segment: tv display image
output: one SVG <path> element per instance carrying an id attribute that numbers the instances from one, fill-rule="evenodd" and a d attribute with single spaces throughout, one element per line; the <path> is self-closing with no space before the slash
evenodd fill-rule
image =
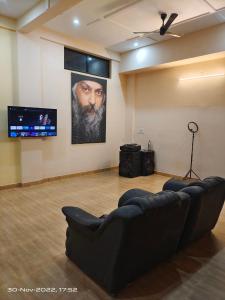
<path id="1" fill-rule="evenodd" d="M 57 109 L 39 108 L 24 107 L 14 106 L 8 106 L 8 136 L 13 138 L 18 137 L 42 137 L 57 136 Z"/>

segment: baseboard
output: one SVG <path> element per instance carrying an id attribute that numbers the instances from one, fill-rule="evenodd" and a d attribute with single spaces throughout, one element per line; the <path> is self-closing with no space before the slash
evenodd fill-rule
<path id="1" fill-rule="evenodd" d="M 21 186 L 21 183 L 15 183 L 17 184 L 12 184 L 0 186 L 0 190 L 4 190 L 8 189 L 17 188 Z"/>
<path id="2" fill-rule="evenodd" d="M 45 178 L 41 180 L 24 183 L 11 184 L 11 185 L 0 186 L 0 190 L 11 189 L 11 188 L 22 187 L 26 187 L 34 185 L 36 185 L 48 182 L 60 180 L 64 179 L 69 178 L 91 174 L 95 174 L 115 169 L 118 169 L 118 166 L 114 166 L 116 167 L 111 167 L 107 168 L 94 170 L 90 171 L 81 172 L 70 174 L 59 176 L 52 177 L 48 178 Z"/>
<path id="3" fill-rule="evenodd" d="M 81 172 L 70 174 L 59 176 L 52 177 L 43 179 L 38 181 L 29 182 L 25 183 L 20 183 L 21 188 L 22 187 L 25 187 L 39 184 L 47 182 L 55 181 L 64 179 L 69 178 L 80 176 L 88 175 L 91 174 L 95 174 L 111 170 L 119 168 L 118 167 L 117 165 L 116 167 L 112 167 L 101 169 L 94 170 L 90 171 Z"/>
<path id="4" fill-rule="evenodd" d="M 59 176 L 52 177 L 43 179 L 41 180 L 24 183 L 18 183 L 9 185 L 1 186 L 0 185 L 0 190 L 10 189 L 15 188 L 22 187 L 26 187 L 40 184 L 48 182 L 60 180 L 64 179 L 69 178 L 91 174 L 95 174 L 111 170 L 118 169 L 118 166 L 114 166 L 116 167 L 112 167 L 101 169 L 100 169 L 89 171 L 75 173 Z M 184 177 L 173 174 L 156 171 L 153 173 L 155 174 L 168 177 L 174 177 L 180 179 L 181 179 Z"/>
<path id="5" fill-rule="evenodd" d="M 168 177 L 174 177 L 178 179 L 184 179 L 182 178 L 184 177 L 180 176 L 174 174 L 166 173 L 158 171 L 154 171 L 154 175 L 155 174 Z"/>

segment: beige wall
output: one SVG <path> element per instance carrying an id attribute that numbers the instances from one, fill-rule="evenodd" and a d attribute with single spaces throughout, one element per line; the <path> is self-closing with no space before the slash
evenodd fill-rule
<path id="1" fill-rule="evenodd" d="M 27 182 L 39 180 L 46 178 L 69 174 L 111 167 L 118 165 L 118 158 L 119 146 L 125 142 L 125 104 L 119 77 L 119 61 L 112 61 L 112 78 L 107 80 L 107 113 L 106 136 L 106 143 L 94 144 L 72 145 L 71 142 L 71 72 L 64 69 L 64 46 L 57 39 L 57 43 L 47 40 L 53 37 L 44 35 L 44 39 L 40 37 L 40 33 L 27 34 L 29 35 L 18 34 L 19 95 L 19 105 L 57 108 L 58 112 L 58 136 L 50 138 L 27 139 L 21 139 L 21 177 L 22 182 Z M 65 38 L 61 41 L 65 44 Z"/>
<path id="2" fill-rule="evenodd" d="M 0 64 L 1 68 L 0 83 L 0 186 L 8 185 L 18 183 L 20 180 L 19 148 L 19 142 L 14 140 L 9 139 L 7 136 L 7 106 L 12 105 L 17 102 L 16 91 L 16 36 L 15 32 L 3 29 L 0 28 Z"/>
<path id="3" fill-rule="evenodd" d="M 196 138 L 194 158 L 194 169 L 202 177 L 216 175 L 225 177 L 225 140 L 224 136 L 225 128 L 225 76 L 205 79 L 198 79 L 187 81 L 179 81 L 180 77 L 210 74 L 221 72 L 225 72 L 225 59 L 214 60 L 214 61 L 198 63 L 194 64 L 157 71 L 140 73 L 135 75 L 135 119 L 134 140 L 146 147 L 148 139 L 151 139 L 156 155 L 156 169 L 159 171 L 179 175 L 184 175 L 189 167 L 191 144 L 191 135 L 186 128 L 189 121 L 196 121 L 199 125 L 200 129 Z M 140 130 L 144 132 L 140 134 Z"/>

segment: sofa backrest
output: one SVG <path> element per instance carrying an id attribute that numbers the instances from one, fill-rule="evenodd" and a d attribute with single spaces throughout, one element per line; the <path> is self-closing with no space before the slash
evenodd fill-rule
<path id="1" fill-rule="evenodd" d="M 225 180 L 219 177 L 209 177 L 201 181 L 193 183 L 188 187 L 181 189 L 181 191 L 186 193 L 191 196 L 191 204 L 187 220 L 181 240 L 181 247 L 199 238 L 204 234 L 208 232 L 214 228 L 216 224 L 223 206 L 225 198 Z"/>
<path id="2" fill-rule="evenodd" d="M 151 196 L 131 198 L 124 206 L 118 208 L 108 215 L 104 222 L 99 229 L 100 233 L 106 235 L 109 231 L 112 239 L 117 235 L 123 233 L 114 266 L 114 278 L 120 282 L 126 281 L 127 282 L 131 281 L 150 267 L 174 254 L 176 251 L 188 212 L 190 203 L 190 198 L 187 194 L 180 192 L 165 191 Z M 114 232 L 110 229 L 115 228 Z"/>

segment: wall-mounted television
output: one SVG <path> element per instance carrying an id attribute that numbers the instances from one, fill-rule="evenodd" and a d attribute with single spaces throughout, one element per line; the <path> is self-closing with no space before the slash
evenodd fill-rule
<path id="1" fill-rule="evenodd" d="M 19 137 L 46 137 L 57 136 L 57 109 L 39 108 L 26 107 L 14 106 L 8 106 L 8 137 L 14 138 Z"/>

